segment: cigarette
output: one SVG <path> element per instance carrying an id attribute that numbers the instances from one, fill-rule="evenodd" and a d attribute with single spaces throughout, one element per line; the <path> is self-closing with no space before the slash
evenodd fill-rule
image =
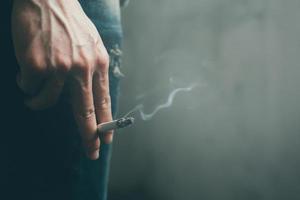
<path id="1" fill-rule="evenodd" d="M 109 131 L 118 129 L 127 127 L 133 124 L 134 122 L 134 118 L 132 117 L 124 117 L 126 118 L 122 118 L 108 122 L 102 123 L 98 125 L 97 130 L 98 133 L 104 133 Z"/>

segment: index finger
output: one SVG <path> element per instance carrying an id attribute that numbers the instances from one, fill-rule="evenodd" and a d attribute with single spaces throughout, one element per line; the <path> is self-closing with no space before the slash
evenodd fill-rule
<path id="1" fill-rule="evenodd" d="M 99 156 L 100 141 L 97 132 L 97 125 L 96 121 L 94 105 L 93 101 L 92 82 L 92 77 L 90 73 L 89 73 L 82 77 L 77 77 L 73 78 L 70 85 L 70 89 L 71 99 L 73 110 L 74 116 L 78 126 L 82 138 L 83 144 L 86 150 L 88 157 L 93 160 L 97 159 Z"/>

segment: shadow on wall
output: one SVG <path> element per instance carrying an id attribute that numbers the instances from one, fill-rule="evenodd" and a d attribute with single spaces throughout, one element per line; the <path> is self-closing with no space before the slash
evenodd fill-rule
<path id="1" fill-rule="evenodd" d="M 300 105 L 299 55 L 300 49 L 300 24 L 298 23 L 300 2 L 288 0 L 176 0 L 152 1 L 141 0 L 132 2 L 123 12 L 123 21 L 125 35 L 123 69 L 124 74 L 119 115 L 124 114 L 142 102 L 145 112 L 151 112 L 157 105 L 166 102 L 171 91 L 179 87 L 185 87 L 195 82 L 206 86 L 195 88 L 192 92 L 179 94 L 174 98 L 173 106 L 165 109 L 158 113 L 149 121 L 143 121 L 139 118 L 134 126 L 115 136 L 110 185 L 110 200 L 164 200 L 168 199 L 175 200 L 279 200 L 286 199 L 293 200 L 300 199 L 300 159 L 298 155 L 300 148 Z"/>

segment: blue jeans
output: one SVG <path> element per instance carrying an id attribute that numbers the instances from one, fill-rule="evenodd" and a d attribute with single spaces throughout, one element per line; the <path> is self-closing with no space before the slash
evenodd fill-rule
<path id="1" fill-rule="evenodd" d="M 98 30 L 106 48 L 110 56 L 110 88 L 113 117 L 116 114 L 117 98 L 119 87 L 119 79 L 121 75 L 120 69 L 120 59 L 122 36 L 122 30 L 120 20 L 120 13 L 119 0 L 79 0 L 85 12 L 95 25 Z M 90 161 L 83 155 L 81 159 L 81 164 L 79 169 L 80 173 L 80 179 L 75 193 L 76 195 L 76 199 L 91 199 L 100 200 L 107 198 L 107 189 L 111 151 L 111 145 L 101 144 L 100 159 L 96 161 Z"/>
<path id="2" fill-rule="evenodd" d="M 5 141 L 1 145 L 1 153 L 0 188 L 0 199 L 5 199 L 54 200 L 105 200 L 107 197 L 107 189 L 110 159 L 112 145 L 101 144 L 100 157 L 97 161 L 88 160 L 83 153 L 81 145 L 81 140 L 72 115 L 71 106 L 62 98 L 55 107 L 43 111 L 33 112 L 24 106 L 22 93 L 18 88 L 15 81 L 16 72 L 18 71 L 18 65 L 14 55 L 13 45 L 11 39 L 10 15 L 11 7 L 11 1 L 5 1 L 1 7 L 1 14 L 4 14 L 4 21 L 1 33 L 5 40 L 1 47 L 1 52 L 3 52 L 1 66 L 5 75 L 1 79 L 5 87 L 2 91 L 5 96 L 2 100 L 1 105 L 5 105 L 1 110 L 3 116 L 1 136 L 0 141 Z M 110 56 L 110 88 L 112 104 L 112 110 L 114 117 L 116 114 L 119 85 L 119 81 L 121 73 L 119 69 L 120 65 L 121 53 L 122 31 L 120 21 L 120 15 L 119 0 L 81 0 L 82 7 L 88 16 L 93 22 L 98 30 Z"/>

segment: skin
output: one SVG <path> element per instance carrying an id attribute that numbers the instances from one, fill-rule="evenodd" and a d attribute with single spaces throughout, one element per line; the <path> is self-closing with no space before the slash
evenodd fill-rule
<path id="1" fill-rule="evenodd" d="M 73 113 L 77 123 L 87 155 L 91 159 L 95 160 L 99 157 L 100 141 L 97 132 L 97 124 L 112 120 L 108 73 L 109 61 L 109 57 L 98 32 L 94 25 L 85 14 L 77 0 L 15 0 L 12 15 L 12 29 L 14 46 L 16 55 L 20 68 L 19 74 L 17 76 L 17 82 L 22 91 L 30 97 L 25 100 L 25 104 L 33 110 L 42 110 L 50 107 L 56 104 L 63 90 L 69 94 L 69 99 L 72 105 Z M 107 132 L 103 138 L 105 143 L 110 143 L 112 140 L 112 132 Z"/>

